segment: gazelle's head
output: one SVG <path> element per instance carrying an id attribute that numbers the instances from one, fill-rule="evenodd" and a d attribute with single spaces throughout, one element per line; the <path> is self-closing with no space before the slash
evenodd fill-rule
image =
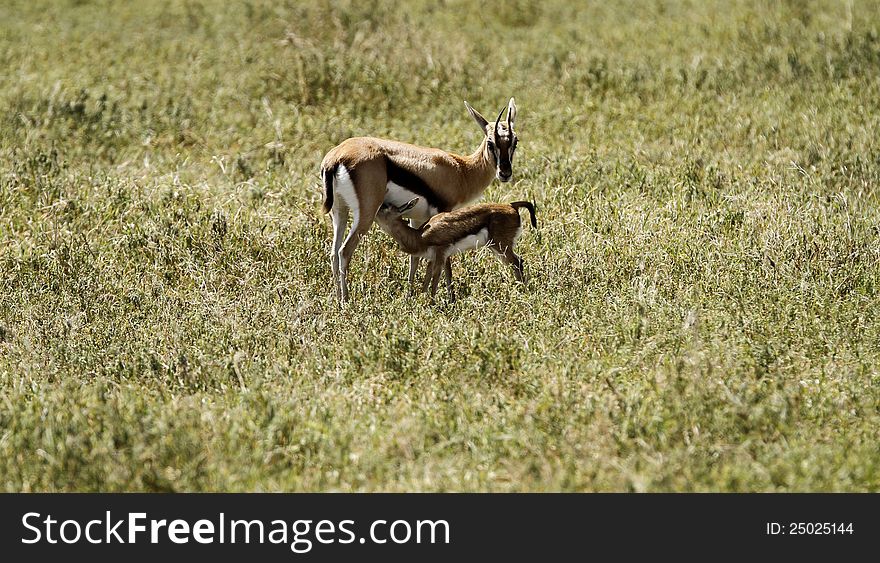
<path id="1" fill-rule="evenodd" d="M 496 170 L 496 177 L 502 182 L 509 182 L 512 178 L 512 162 L 517 143 L 517 138 L 513 128 L 517 110 L 514 99 L 510 98 L 507 108 L 507 116 L 503 119 L 504 110 L 503 108 L 494 122 L 489 122 L 465 100 L 465 104 L 468 111 L 486 137 L 486 152 L 488 159 L 494 163 Z"/>
<path id="2" fill-rule="evenodd" d="M 378 221 L 389 223 L 398 220 L 403 220 L 403 219 L 407 212 L 414 208 L 417 203 L 419 202 L 420 198 L 416 197 L 404 204 L 399 206 L 387 202 L 383 202 L 378 211 L 376 217 Z"/>

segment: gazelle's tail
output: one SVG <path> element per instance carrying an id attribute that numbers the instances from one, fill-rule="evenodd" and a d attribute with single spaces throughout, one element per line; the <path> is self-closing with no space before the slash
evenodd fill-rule
<path id="1" fill-rule="evenodd" d="M 519 208 L 525 208 L 529 211 L 531 222 L 532 228 L 537 228 L 536 215 L 536 211 L 535 206 L 533 203 L 526 201 L 518 201 L 510 204 L 514 209 L 519 210 Z"/>
<path id="2" fill-rule="evenodd" d="M 322 207 L 323 213 L 329 213 L 333 206 L 334 200 L 333 183 L 337 167 L 335 166 L 322 170 L 321 173 L 325 190 L 325 196 Z"/>

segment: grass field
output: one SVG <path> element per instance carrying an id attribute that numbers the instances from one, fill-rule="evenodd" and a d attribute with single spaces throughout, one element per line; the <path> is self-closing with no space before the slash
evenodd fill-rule
<path id="1" fill-rule="evenodd" d="M 879 490 L 880 481 L 880 3 L 873 1 L 589 2 L 515 0 L 493 9 L 456 1 L 255 1 L 243 3 L 168 0 L 141 2 L 11 0 L 0 7 L 0 489 L 9 491 L 170 490 L 662 491 Z M 468 153 L 480 142 L 462 100 L 493 117 L 512 95 L 519 105 L 515 182 L 489 186 L 484 201 L 535 200 L 540 229 L 526 228 L 520 246 L 532 284 L 519 289 L 504 266 L 484 252 L 464 256 L 455 264 L 460 298 L 453 305 L 406 297 L 406 257 L 376 228 L 351 265 L 353 305 L 342 312 L 336 304 L 329 268 L 330 221 L 321 215 L 318 164 L 327 150 L 348 136 L 369 134 Z"/>

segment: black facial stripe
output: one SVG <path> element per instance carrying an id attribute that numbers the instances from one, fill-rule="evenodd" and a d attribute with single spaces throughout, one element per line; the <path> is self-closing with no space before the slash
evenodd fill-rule
<path id="1" fill-rule="evenodd" d="M 425 199 L 430 206 L 440 211 L 450 210 L 452 206 L 445 201 L 440 195 L 433 191 L 429 185 L 420 177 L 414 173 L 398 165 L 386 156 L 386 168 L 388 181 L 392 182 L 407 190 L 412 192 Z"/>
<path id="2" fill-rule="evenodd" d="M 497 151 L 497 147 L 490 140 L 487 144 L 487 151 L 493 160 L 497 167 L 498 160 Z"/>

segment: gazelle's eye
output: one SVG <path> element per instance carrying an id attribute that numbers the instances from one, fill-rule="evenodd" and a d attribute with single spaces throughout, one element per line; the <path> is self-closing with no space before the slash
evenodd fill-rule
<path id="1" fill-rule="evenodd" d="M 487 145 L 489 149 L 489 150 L 494 152 L 495 148 L 495 146 L 493 142 L 488 140 Z"/>

